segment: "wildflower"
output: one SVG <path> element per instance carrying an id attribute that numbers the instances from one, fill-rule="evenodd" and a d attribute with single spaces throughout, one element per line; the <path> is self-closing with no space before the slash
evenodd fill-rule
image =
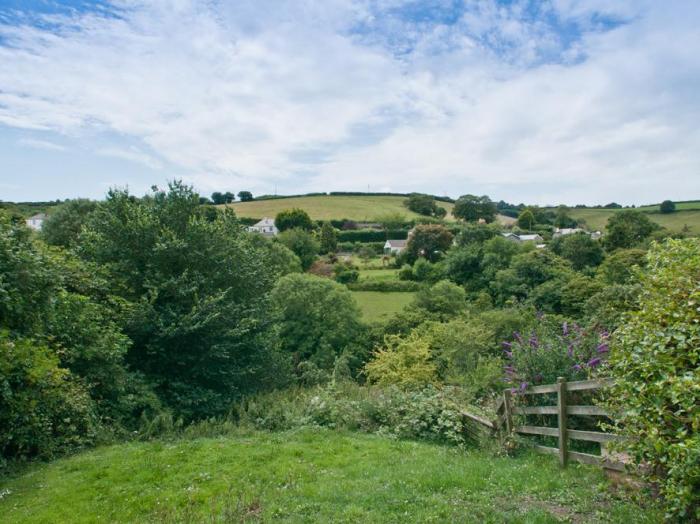
<path id="1" fill-rule="evenodd" d="M 532 334 L 529 340 L 530 346 L 535 349 L 537 349 L 539 346 L 539 342 L 537 337 L 535 333 L 532 333 Z"/>
<path id="2" fill-rule="evenodd" d="M 599 354 L 606 353 L 609 351 L 609 347 L 607 343 L 602 343 L 597 347 L 597 351 Z"/>
<path id="3" fill-rule="evenodd" d="M 579 364 L 577 364 L 573 366 L 573 369 L 576 371 L 580 371 L 582 370 L 582 366 Z"/>
<path id="4" fill-rule="evenodd" d="M 511 359 L 513 356 L 512 352 L 504 350 L 504 355 L 505 353 L 506 358 Z"/>
<path id="5" fill-rule="evenodd" d="M 505 341 L 502 342 L 503 347 L 507 348 L 511 348 L 512 346 L 513 345 L 509 342 Z"/>
<path id="6" fill-rule="evenodd" d="M 513 337 L 520 343 L 522 344 L 522 338 L 519 332 L 518 333 L 517 331 L 513 333 Z"/>
<path id="7" fill-rule="evenodd" d="M 569 344 L 568 347 L 567 354 L 569 357 L 573 357 L 573 344 Z"/>
<path id="8" fill-rule="evenodd" d="M 567 336 L 569 333 L 568 324 L 565 320 L 562 325 L 562 331 L 564 336 Z"/>
<path id="9" fill-rule="evenodd" d="M 600 357 L 596 357 L 592 359 L 587 363 L 587 366 L 593 368 L 597 366 L 601 363 L 602 359 Z"/>
<path id="10" fill-rule="evenodd" d="M 523 391 L 527 389 L 528 383 L 526 382 L 522 382 L 520 385 L 520 391 Z"/>

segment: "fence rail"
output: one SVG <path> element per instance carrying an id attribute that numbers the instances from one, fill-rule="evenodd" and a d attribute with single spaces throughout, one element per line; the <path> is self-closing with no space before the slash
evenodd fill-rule
<path id="1" fill-rule="evenodd" d="M 492 421 L 464 412 L 466 417 L 495 433 L 505 427 L 507 434 L 533 435 L 554 437 L 558 439 L 558 447 L 539 445 L 534 446 L 538 452 L 557 455 L 561 466 L 565 467 L 570 460 L 587 464 L 600 465 L 612 470 L 624 471 L 624 464 L 613 458 L 568 450 L 569 440 L 595 442 L 603 445 L 609 442 L 620 440 L 620 436 L 603 432 L 568 429 L 567 420 L 569 415 L 606 417 L 610 417 L 609 413 L 601 407 L 592 405 L 568 405 L 568 393 L 578 391 L 592 391 L 612 385 L 612 379 L 598 379 L 568 382 L 560 377 L 556 384 L 535 386 L 518 393 L 518 396 L 539 395 L 557 393 L 556 405 L 534 406 L 515 406 L 513 395 L 510 390 L 506 390 L 496 406 L 496 419 Z M 522 425 L 513 425 L 513 415 L 557 415 L 557 427 Z"/>

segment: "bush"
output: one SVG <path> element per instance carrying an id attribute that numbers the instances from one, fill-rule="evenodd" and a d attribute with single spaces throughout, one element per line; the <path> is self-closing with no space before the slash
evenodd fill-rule
<path id="1" fill-rule="evenodd" d="M 408 230 L 404 229 L 394 230 L 378 230 L 365 229 L 361 230 L 345 230 L 338 232 L 338 242 L 359 242 L 363 243 L 376 242 L 381 242 L 383 244 L 387 239 L 398 240 L 405 240 L 408 236 Z"/>
<path id="2" fill-rule="evenodd" d="M 629 315 L 612 339 L 611 371 L 616 381 L 608 396 L 607 405 L 616 415 L 616 430 L 629 437 L 624 448 L 644 467 L 645 476 L 659 487 L 669 518 L 691 521 L 700 519 L 700 408 L 700 279 L 700 241 L 695 239 L 669 241 L 653 245 L 647 257 L 648 269 L 640 275 L 641 292 L 637 309 Z"/>
<path id="3" fill-rule="evenodd" d="M 411 333 L 408 337 L 404 338 L 394 335 L 389 335 L 385 338 L 384 345 L 375 352 L 371 361 L 366 364 L 364 372 L 370 383 L 375 383 L 383 386 L 394 385 L 404 388 L 414 388 L 437 383 L 437 369 L 433 361 L 429 346 L 426 340 L 415 333 Z"/>
<path id="4" fill-rule="evenodd" d="M 660 205 L 660 212 L 664 214 L 666 214 L 673 213 L 676 209 L 675 203 L 669 200 L 664 200 Z"/>
<path id="5" fill-rule="evenodd" d="M 356 291 L 368 291 L 391 292 L 414 292 L 422 289 L 423 285 L 417 282 L 409 281 L 392 281 L 366 280 L 368 281 L 356 282 L 348 284 L 349 289 Z"/>
<path id="6" fill-rule="evenodd" d="M 475 429 L 463 417 L 455 390 L 448 388 L 441 390 L 431 387 L 408 392 L 395 387 L 361 387 L 353 383 L 345 382 L 311 389 L 286 390 L 248 398 L 236 408 L 235 413 L 241 425 L 267 430 L 280 430 L 306 426 L 319 426 L 342 430 L 361 431 L 393 436 L 398 438 L 424 440 L 463 446 L 474 442 Z"/>
<path id="7" fill-rule="evenodd" d="M 555 382 L 559 376 L 569 380 L 580 380 L 588 378 L 599 371 L 608 353 L 608 333 L 595 330 L 582 328 L 578 324 L 560 320 L 559 318 L 541 316 L 538 326 L 526 334 L 515 333 L 512 342 L 503 342 L 504 353 L 508 362 L 505 368 L 505 380 L 515 390 L 523 390 L 530 386 Z"/>
<path id="8" fill-rule="evenodd" d="M 292 229 L 299 229 L 307 231 L 310 231 L 314 229 L 314 225 L 308 213 L 302 209 L 296 208 L 280 211 L 275 218 L 275 224 L 280 232 L 286 231 Z"/>
<path id="9" fill-rule="evenodd" d="M 96 439 L 97 421 L 90 398 L 86 390 L 75 381 L 68 370 L 59 367 L 58 357 L 47 347 L 28 339 L 11 339 L 7 332 L 0 332 L 0 458 L 8 459 L 39 458 L 49 458 L 61 453 L 69 452 L 90 444 Z"/>

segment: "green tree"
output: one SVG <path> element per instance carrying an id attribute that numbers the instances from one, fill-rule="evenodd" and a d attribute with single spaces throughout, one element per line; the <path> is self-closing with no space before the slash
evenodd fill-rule
<path id="1" fill-rule="evenodd" d="M 634 266 L 644 267 L 646 264 L 646 251 L 642 249 L 619 249 L 607 256 L 598 268 L 596 272 L 597 277 L 605 284 L 628 284 L 634 279 Z"/>
<path id="2" fill-rule="evenodd" d="M 533 212 L 530 208 L 525 208 L 519 215 L 517 220 L 517 224 L 520 228 L 525 230 L 530 231 L 535 227 L 536 221 L 535 216 Z"/>
<path id="3" fill-rule="evenodd" d="M 251 192 L 247 191 L 239 191 L 238 196 L 239 200 L 243 202 L 252 201 L 253 199 L 253 195 Z"/>
<path id="4" fill-rule="evenodd" d="M 313 223 L 307 212 L 302 209 L 296 208 L 285 210 L 278 213 L 275 219 L 275 224 L 280 232 L 295 228 L 310 231 L 314 228 Z"/>
<path id="5" fill-rule="evenodd" d="M 179 182 L 172 182 L 168 191 L 159 191 L 138 200 L 122 189 L 110 191 L 104 204 L 90 216 L 81 236 L 80 252 L 84 258 L 108 267 L 111 292 L 133 303 L 126 316 L 124 329 L 132 342 L 127 354 L 128 364 L 154 384 L 161 399 L 180 416 L 191 419 L 221 414 L 240 396 L 283 381 L 284 362 L 276 351 L 267 310 L 267 299 L 276 275 L 267 264 L 265 254 L 243 230 L 231 211 L 221 212 L 212 222 L 201 215 L 198 196 L 191 188 Z"/>
<path id="6" fill-rule="evenodd" d="M 443 280 L 428 288 L 424 288 L 416 294 L 412 307 L 437 315 L 437 319 L 444 320 L 453 318 L 466 309 L 466 293 L 464 289 L 449 281 Z"/>
<path id="7" fill-rule="evenodd" d="M 320 238 L 320 252 L 324 254 L 328 253 L 332 253 L 336 252 L 337 248 L 337 233 L 335 229 L 329 221 L 325 221 L 321 227 Z"/>
<path id="8" fill-rule="evenodd" d="M 97 206 L 97 202 L 85 199 L 77 199 L 68 201 L 60 206 L 44 221 L 41 232 L 41 236 L 48 244 L 57 246 L 70 247 L 74 245 L 77 240 L 87 216 L 95 210 Z"/>
<path id="9" fill-rule="evenodd" d="M 416 213 L 426 216 L 434 216 L 438 208 L 433 196 L 425 194 L 416 193 L 412 193 L 404 203 L 408 208 Z"/>
<path id="10" fill-rule="evenodd" d="M 317 258 L 320 248 L 320 244 L 312 234 L 304 230 L 295 228 L 283 232 L 278 235 L 278 240 L 298 257 L 301 263 L 302 270 L 305 271 L 311 267 Z"/>
<path id="11" fill-rule="evenodd" d="M 669 200 L 664 200 L 660 205 L 660 212 L 665 214 L 669 214 L 674 212 L 676 209 L 675 203 Z"/>
<path id="12" fill-rule="evenodd" d="M 231 203 L 235 201 L 235 197 L 234 193 L 230 192 L 227 192 L 223 194 L 223 197 L 224 203 Z"/>
<path id="13" fill-rule="evenodd" d="M 406 250 L 409 256 L 414 260 L 421 256 L 426 258 L 431 261 L 437 260 L 452 246 L 453 236 L 448 229 L 441 225 L 437 224 L 416 225 L 408 241 Z"/>
<path id="14" fill-rule="evenodd" d="M 437 384 L 438 380 L 436 367 L 432 360 L 428 342 L 414 332 L 404 338 L 396 335 L 388 335 L 384 340 L 384 344 L 376 350 L 371 361 L 366 364 L 364 372 L 370 382 L 384 386 L 393 385 L 408 389 L 423 387 L 428 384 Z"/>
<path id="15" fill-rule="evenodd" d="M 669 241 L 653 245 L 648 255 L 647 269 L 640 274 L 641 291 L 637 307 L 614 334 L 611 346 L 610 366 L 615 382 L 607 396 L 608 408 L 615 414 L 616 431 L 627 437 L 620 445 L 635 458 L 636 462 L 645 466 L 641 471 L 659 490 L 670 519 L 687 522 L 700 520 L 700 403 L 700 307 L 700 241 L 695 239 Z"/>
<path id="16" fill-rule="evenodd" d="M 211 198 L 212 202 L 216 205 L 221 205 L 227 202 L 226 201 L 224 194 L 220 192 L 213 192 L 211 196 Z"/>
<path id="17" fill-rule="evenodd" d="M 271 312 L 277 326 L 277 338 L 284 352 L 292 355 L 295 364 L 305 361 L 310 361 L 321 369 L 332 370 L 336 359 L 344 350 L 354 347 L 361 336 L 360 312 L 350 292 L 345 287 L 330 280 L 311 275 L 291 274 L 280 279 L 271 294 Z"/>
<path id="18" fill-rule="evenodd" d="M 610 250 L 622 248 L 630 248 L 639 246 L 646 239 L 659 227 L 651 221 L 646 214 L 632 209 L 626 209 L 615 213 L 607 222 L 606 233 L 604 240 L 605 246 Z"/>
<path id="19" fill-rule="evenodd" d="M 583 232 L 561 236 L 553 240 L 550 245 L 550 249 L 555 253 L 570 261 L 575 270 L 581 270 L 587 267 L 596 267 L 601 263 L 604 257 L 604 253 L 599 241 L 592 239 L 590 235 Z"/>
<path id="20" fill-rule="evenodd" d="M 556 215 L 554 221 L 554 226 L 558 228 L 573 228 L 577 226 L 577 222 L 569 215 L 569 208 L 564 205 L 560 205 L 557 209 Z"/>
<path id="21" fill-rule="evenodd" d="M 468 222 L 475 222 L 482 219 L 488 223 L 494 222 L 497 212 L 496 205 L 488 196 L 462 195 L 455 203 L 452 213 L 454 216 Z"/>

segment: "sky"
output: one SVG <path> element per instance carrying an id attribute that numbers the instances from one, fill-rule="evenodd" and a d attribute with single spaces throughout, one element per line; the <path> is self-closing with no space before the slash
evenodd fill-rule
<path id="1" fill-rule="evenodd" d="M 441 195 L 486 194 L 495 200 L 536 204 L 638 204 L 700 198 L 700 3 L 696 0 L 273 0 L 0 0 L 0 201 L 39 201 L 79 197 L 102 198 L 109 187 L 127 187 L 137 195 L 175 179 L 185 180 L 203 194 L 219 191 L 289 194 L 328 191 L 424 192 Z"/>

